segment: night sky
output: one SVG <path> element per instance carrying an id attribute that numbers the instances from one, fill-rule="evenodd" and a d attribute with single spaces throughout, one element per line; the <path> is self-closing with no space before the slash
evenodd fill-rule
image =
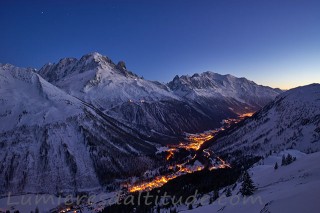
<path id="1" fill-rule="evenodd" d="M 60 58 L 69 57 L 80 57 L 87 53 L 96 51 L 111 58 L 115 62 L 125 60 L 128 69 L 148 79 L 169 82 L 175 75 L 190 74 L 209 70 L 223 74 L 232 74 L 239 77 L 245 77 L 258 83 L 284 89 L 320 81 L 320 1 L 296 0 L 242 0 L 147 0 L 143 1 L 135 0 L 82 1 L 70 0 L 33 1 L 29 0 L 18 1 L 12 0 L 0 0 L 0 63 L 10 63 L 18 66 L 39 68 L 47 62 L 57 62 Z"/>

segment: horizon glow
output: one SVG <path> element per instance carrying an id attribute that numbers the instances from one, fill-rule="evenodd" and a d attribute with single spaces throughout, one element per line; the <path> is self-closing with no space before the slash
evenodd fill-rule
<path id="1" fill-rule="evenodd" d="M 265 1 L 246 0 L 240 1 L 234 0 L 220 1 L 204 0 L 200 1 L 192 0 L 159 0 L 153 1 L 141 0 L 133 1 L 127 0 L 89 1 L 79 0 L 76 5 L 71 1 L 29 0 L 31 1 L 14 0 L 12 1 L 1 1 L 0 23 L 2 27 L 0 38 L 0 63 L 8 63 L 18 66 L 39 68 L 49 62 L 58 62 L 60 58 L 71 57 L 78 58 L 85 54 L 96 51 L 109 57 L 116 63 L 120 60 L 125 61 L 128 69 L 149 80 L 156 80 L 162 82 L 168 82 L 176 75 L 189 75 L 206 71 L 211 71 L 222 74 L 231 74 L 237 77 L 244 77 L 259 84 L 286 89 L 313 83 L 320 83 L 320 1 L 312 0 L 271 0 Z"/>

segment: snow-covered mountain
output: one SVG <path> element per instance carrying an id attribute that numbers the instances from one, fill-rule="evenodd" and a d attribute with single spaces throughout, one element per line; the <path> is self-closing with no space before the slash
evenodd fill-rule
<path id="1" fill-rule="evenodd" d="M 8 192 L 17 193 L 30 192 L 57 193 L 61 191 L 86 191 L 96 189 L 101 189 L 102 185 L 111 181 L 116 177 L 120 178 L 139 174 L 147 169 L 152 168 L 154 160 L 147 156 L 152 154 L 156 151 L 155 144 L 148 141 L 139 133 L 125 125 L 109 117 L 94 107 L 68 94 L 49 83 L 31 69 L 18 68 L 7 64 L 0 64 L 0 149 L 0 195 Z"/>
<path id="2" fill-rule="evenodd" d="M 91 53 L 84 56 L 79 60 L 72 58 L 66 58 L 61 60 L 56 64 L 46 64 L 38 73 L 50 82 L 72 95 L 98 108 L 106 114 L 131 126 L 147 134 L 153 133 L 158 137 L 163 134 L 168 135 L 178 135 L 184 132 L 198 132 L 214 128 L 219 127 L 222 120 L 229 117 L 236 117 L 238 113 L 257 111 L 265 104 L 275 98 L 282 91 L 258 85 L 243 78 L 239 79 L 232 76 L 224 76 L 208 72 L 190 77 L 185 76 L 177 77 L 171 82 L 166 85 L 158 82 L 150 81 L 141 78 L 127 70 L 124 62 L 114 63 L 108 58 L 98 53 Z"/>
<path id="3" fill-rule="evenodd" d="M 43 77 L 68 93 L 98 108 L 106 114 L 124 122 L 144 133 L 150 135 L 153 133 L 160 137 L 157 133 L 170 135 L 180 133 L 184 131 L 199 131 L 202 129 L 208 129 L 213 120 L 202 113 L 191 107 L 188 103 L 184 102 L 177 96 L 172 93 L 167 86 L 156 82 L 147 81 L 139 77 L 126 69 L 124 62 L 120 62 L 116 65 L 108 58 L 97 53 L 93 53 L 83 56 L 80 60 L 72 59 L 62 59 L 56 64 L 46 64 L 39 72 Z"/>
<path id="4" fill-rule="evenodd" d="M 227 155 L 229 160 L 236 160 L 240 157 L 246 155 L 263 156 L 271 151 L 276 153 L 289 148 L 299 150 L 308 153 L 315 152 L 320 150 L 320 84 L 312 84 L 310 85 L 296 88 L 285 92 L 280 95 L 273 101 L 267 105 L 261 110 L 251 117 L 245 120 L 236 127 L 223 134 L 227 136 L 218 138 L 210 148 L 218 154 Z"/>
<path id="5" fill-rule="evenodd" d="M 33 192 L 55 193 L 61 190 L 78 191 L 87 191 L 93 189 L 99 189 L 105 184 L 117 178 L 138 175 L 142 172 L 153 167 L 156 162 L 154 154 L 159 143 L 169 143 L 167 136 L 179 135 L 184 132 L 198 132 L 218 126 L 223 119 L 236 116 L 241 110 L 246 111 L 258 106 L 237 98 L 232 94 L 206 99 L 201 97 L 192 99 L 180 94 L 171 84 L 165 85 L 158 82 L 147 81 L 127 70 L 124 62 L 114 63 L 108 58 L 97 53 L 92 53 L 84 56 L 80 59 L 68 58 L 62 59 L 56 64 L 47 64 L 38 72 L 33 69 L 20 68 L 7 64 L 0 64 L 0 167 L 0 194 L 10 191 L 14 193 Z M 265 100 L 270 99 L 279 91 L 264 87 L 258 86 L 259 90 L 266 92 L 249 93 L 259 95 L 266 94 Z M 208 94 L 215 90 L 209 88 Z"/>
<path id="6" fill-rule="evenodd" d="M 116 65 L 107 57 L 95 52 L 85 55 L 79 60 L 72 58 L 66 58 L 62 59 L 56 64 L 48 64 L 39 70 L 39 74 L 49 81 L 73 95 L 104 109 L 108 109 L 118 103 L 143 100 L 148 101 L 156 101 L 174 97 L 165 86 L 144 80 L 126 69 L 124 62 L 120 62 Z"/>

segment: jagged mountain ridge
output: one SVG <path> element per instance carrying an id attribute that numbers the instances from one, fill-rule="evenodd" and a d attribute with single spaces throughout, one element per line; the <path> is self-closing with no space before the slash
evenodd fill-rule
<path id="1" fill-rule="evenodd" d="M 174 93 L 185 98 L 189 100 L 193 100 L 201 98 L 233 99 L 241 103 L 246 104 L 250 107 L 255 108 L 263 107 L 267 103 L 270 101 L 270 97 L 274 97 L 283 92 L 279 89 L 274 89 L 269 87 L 258 85 L 254 82 L 246 79 L 247 78 L 238 78 L 228 74 L 226 75 L 222 75 L 208 71 L 200 74 L 195 74 L 191 76 L 185 75 L 180 76 L 176 76 L 172 81 L 167 84 L 172 89 Z"/>
<path id="2" fill-rule="evenodd" d="M 215 140 L 211 148 L 216 153 L 224 156 L 231 161 L 236 161 L 244 156 L 264 156 L 271 152 L 279 152 L 288 149 L 296 149 L 306 153 L 315 152 L 320 150 L 320 84 L 311 84 L 311 85 L 300 87 L 286 91 L 280 95 L 273 101 L 267 105 L 253 116 L 245 120 L 239 125 L 225 133 L 224 136 Z"/>
<path id="3" fill-rule="evenodd" d="M 18 68 L 8 64 L 4 65 L 0 64 L 0 90 L 1 96 L 0 121 L 0 195 L 8 192 L 17 193 L 52 193 L 85 191 L 100 189 L 107 183 L 113 182 L 115 178 L 127 177 L 140 174 L 154 165 L 154 158 L 148 157 L 153 155 L 156 150 L 155 145 L 139 133 L 127 126 L 107 116 L 97 109 L 64 92 L 46 81 L 31 69 Z"/>
<path id="4" fill-rule="evenodd" d="M 227 85 L 218 84 L 216 78 L 223 78 L 224 76 L 210 72 L 205 73 L 191 77 L 193 85 L 189 87 L 186 86 L 184 79 L 189 79 L 185 75 L 177 79 L 177 77 L 171 82 L 166 85 L 158 82 L 149 81 L 139 77 L 126 69 L 124 62 L 119 62 L 117 65 L 108 58 L 98 53 L 91 53 L 84 56 L 79 60 L 73 59 L 62 59 L 59 63 L 47 65 L 40 69 L 39 73 L 47 80 L 68 93 L 80 99 L 93 105 L 114 118 L 122 121 L 133 127 L 142 131 L 147 134 L 156 134 L 155 138 L 164 135 L 180 135 L 184 132 L 197 132 L 219 127 L 222 120 L 231 117 L 235 117 L 240 113 L 255 111 L 259 109 L 282 91 L 258 85 L 243 78 L 239 79 L 232 76 L 228 76 Z M 194 88 L 194 84 L 202 84 L 203 88 Z M 238 88 L 242 88 L 241 93 L 237 92 Z M 188 87 L 187 93 L 181 93 Z M 196 83 L 195 78 L 201 78 Z"/>

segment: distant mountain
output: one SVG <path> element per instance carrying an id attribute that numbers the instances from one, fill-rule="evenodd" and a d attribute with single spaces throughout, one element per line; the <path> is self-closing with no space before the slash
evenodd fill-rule
<path id="1" fill-rule="evenodd" d="M 320 84 L 311 84 L 311 85 L 300 87 L 286 91 L 250 118 L 246 119 L 236 127 L 225 133 L 225 136 L 215 140 L 211 149 L 219 155 L 227 156 L 230 161 L 236 161 L 244 156 L 264 156 L 271 152 L 279 152 L 286 149 L 296 149 L 308 153 L 315 152 L 320 150 Z"/>
<path id="2" fill-rule="evenodd" d="M 14 193 L 29 192 L 57 193 L 61 191 L 87 191 L 101 188 L 104 184 L 113 181 L 115 177 L 120 178 L 139 174 L 149 168 L 153 167 L 154 159 L 149 157 L 156 151 L 155 144 L 147 140 L 136 131 L 104 114 L 92 106 L 68 94 L 44 80 L 34 70 L 19 68 L 6 64 L 0 64 L 0 106 L 0 194 L 10 192 Z"/>
<path id="3" fill-rule="evenodd" d="M 98 108 L 106 114 L 131 126 L 145 133 L 158 138 L 165 135 L 170 136 L 180 135 L 184 132 L 198 132 L 214 128 L 219 127 L 222 120 L 229 117 L 235 117 L 242 113 L 255 111 L 259 109 L 264 105 L 275 98 L 281 91 L 277 89 L 256 85 L 254 82 L 241 78 L 240 79 L 229 75 L 225 76 L 209 72 L 201 74 L 197 74 L 191 77 L 185 76 L 177 77 L 171 82 L 166 85 L 156 82 L 146 80 L 127 70 L 124 62 L 114 63 L 108 58 L 98 53 L 91 53 L 84 56 L 79 60 L 71 58 L 66 58 L 61 60 L 56 64 L 48 64 L 39 70 L 39 74 L 50 82 L 72 95 Z"/>
<path id="4" fill-rule="evenodd" d="M 182 75 L 184 76 L 176 76 L 168 85 L 172 90 L 175 94 L 188 100 L 215 99 L 221 99 L 231 102 L 229 103 L 236 102 L 240 105 L 246 105 L 248 109 L 256 110 L 262 107 L 268 103 L 272 99 L 282 92 L 280 89 L 274 89 L 269 87 L 258 85 L 252 81 L 250 81 L 245 78 L 238 78 L 231 75 L 222 75 L 208 71 L 200 74 L 195 74 L 192 76 Z"/>

